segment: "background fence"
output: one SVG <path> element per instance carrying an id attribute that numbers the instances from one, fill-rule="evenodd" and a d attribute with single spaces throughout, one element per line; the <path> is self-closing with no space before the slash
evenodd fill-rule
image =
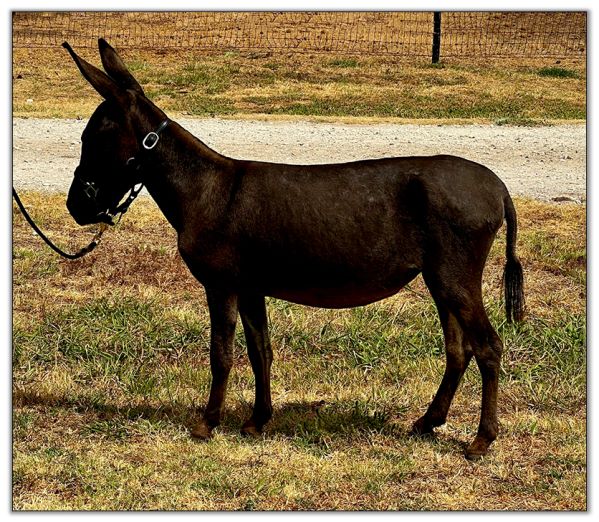
<path id="1" fill-rule="evenodd" d="M 382 54 L 413 57 L 431 56 L 433 37 L 433 12 L 13 12 L 13 46 L 28 48 L 59 46 L 65 39 L 78 48 L 96 46 L 98 37 L 103 37 L 119 48 L 175 48 L 209 52 L 226 50 L 352 54 Z M 514 57 L 525 58 L 560 57 L 578 58 L 586 55 L 586 12 L 443 12 L 441 20 L 440 57 L 493 58 Z"/>

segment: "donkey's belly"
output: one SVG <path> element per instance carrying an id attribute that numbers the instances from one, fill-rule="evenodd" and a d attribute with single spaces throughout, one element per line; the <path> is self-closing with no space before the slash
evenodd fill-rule
<path id="1" fill-rule="evenodd" d="M 267 292 L 269 296 L 304 305 L 325 308 L 347 308 L 365 305 L 388 297 L 396 293 L 417 276 L 420 270 L 416 269 L 403 273 L 401 277 L 384 286 L 363 284 L 348 284 L 338 287 L 332 287 L 320 286 L 316 288 L 281 288 L 271 289 Z"/>

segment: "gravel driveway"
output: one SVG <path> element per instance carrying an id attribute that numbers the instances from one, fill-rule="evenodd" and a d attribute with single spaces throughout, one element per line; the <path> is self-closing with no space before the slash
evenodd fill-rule
<path id="1" fill-rule="evenodd" d="M 506 184 L 512 195 L 520 195 L 545 200 L 582 202 L 586 200 L 586 130 L 584 125 L 561 125 L 549 127 L 513 127 L 490 125 L 442 125 L 348 124 L 315 123 L 291 121 L 266 121 L 224 120 L 214 119 L 179 119 L 180 123 L 207 144 L 223 154 L 237 158 L 304 164 L 338 162 L 370 158 L 417 155 L 454 154 L 482 163 L 493 170 Z M 87 122 L 83 120 L 67 120 L 13 119 L 13 181 L 16 189 L 37 189 L 66 192 L 79 158 L 81 134 Z"/>

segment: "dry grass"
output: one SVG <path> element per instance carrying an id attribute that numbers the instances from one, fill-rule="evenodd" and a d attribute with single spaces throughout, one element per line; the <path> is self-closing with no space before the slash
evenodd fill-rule
<path id="1" fill-rule="evenodd" d="M 63 261 L 43 247 L 14 209 L 13 254 L 13 401 L 13 507 L 19 509 L 226 509 L 581 510 L 586 508 L 585 291 L 586 280 L 585 207 L 516 200 L 520 223 L 519 249 L 526 268 L 527 321 L 520 329 L 504 324 L 500 293 L 504 235 L 494 245 L 485 277 L 485 301 L 506 345 L 501 384 L 500 413 L 501 433 L 489 456 L 478 464 L 465 461 L 462 446 L 473 437 L 479 412 L 480 378 L 473 364 L 468 371 L 451 410 L 449 422 L 433 440 L 414 440 L 406 435 L 412 421 L 422 413 L 439 383 L 443 368 L 442 339 L 434 310 L 420 279 L 409 290 L 366 308 L 342 311 L 312 309 L 270 299 L 269 312 L 275 356 L 273 371 L 274 417 L 263 439 L 251 442 L 236 435 L 252 404 L 253 382 L 241 332 L 237 335 L 236 360 L 224 423 L 212 441 L 198 444 L 186 432 L 206 397 L 209 383 L 207 311 L 202 287 L 190 276 L 177 255 L 175 236 L 150 200 L 139 200 L 116 229 L 110 231 L 94 254 L 76 262 Z M 63 197 L 29 193 L 22 198 L 52 237 L 74 250 L 90 237 L 68 218 Z"/>
<path id="2" fill-rule="evenodd" d="M 271 55 L 267 53 L 247 53 L 229 52 L 217 55 L 203 56 L 187 51 L 126 50 L 121 54 L 152 100 L 172 115 L 277 115 L 311 117 L 392 118 L 396 121 L 435 120 L 439 122 L 473 121 L 522 124 L 533 124 L 584 120 L 586 107 L 586 74 L 584 62 L 561 61 L 555 71 L 546 67 L 547 62 L 447 63 L 435 66 L 422 62 L 403 62 L 388 58 L 366 57 L 338 57 L 326 55 Z M 21 117 L 89 117 L 100 99 L 80 75 L 64 50 L 60 49 L 13 49 L 13 115 Z M 88 49 L 76 49 L 89 61 L 99 65 L 97 51 Z"/>

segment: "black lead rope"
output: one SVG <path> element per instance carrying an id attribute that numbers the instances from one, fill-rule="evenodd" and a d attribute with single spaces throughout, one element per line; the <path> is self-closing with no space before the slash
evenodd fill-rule
<path id="1" fill-rule="evenodd" d="M 99 243 L 102 235 L 107 226 L 106 224 L 101 224 L 99 230 L 93 238 L 90 244 L 73 254 L 65 252 L 53 243 L 39 228 L 35 223 L 26 210 L 19 197 L 14 187 L 12 191 L 15 200 L 21 212 L 26 220 L 33 229 L 52 250 L 64 257 L 72 260 L 80 258 L 94 250 Z"/>

